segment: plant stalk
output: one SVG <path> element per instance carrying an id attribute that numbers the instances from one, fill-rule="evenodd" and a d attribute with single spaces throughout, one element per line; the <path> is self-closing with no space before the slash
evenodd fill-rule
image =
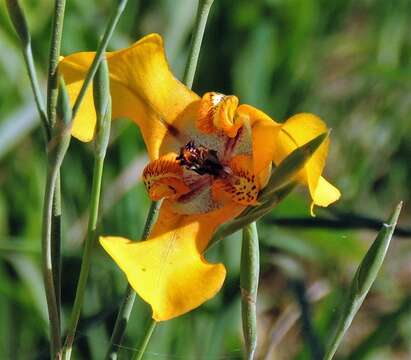
<path id="1" fill-rule="evenodd" d="M 76 291 L 76 294 L 68 327 L 65 343 L 63 349 L 63 359 L 68 360 L 71 356 L 72 347 L 83 303 L 90 266 L 91 261 L 91 257 L 96 236 L 98 217 L 99 204 L 104 163 L 104 157 L 96 157 L 94 161 L 93 178 L 92 182 L 90 206 L 90 211 L 87 234 L 79 278 Z"/>
<path id="2" fill-rule="evenodd" d="M 147 330 L 141 345 L 135 354 L 133 358 L 133 360 L 142 360 L 143 357 L 151 337 L 153 333 L 157 323 L 155 320 L 152 320 L 148 329 Z"/>
<path id="3" fill-rule="evenodd" d="M 242 246 L 241 255 L 241 266 L 240 277 L 241 299 L 242 321 L 245 349 L 245 358 L 248 360 L 253 360 L 257 344 L 257 321 L 256 306 L 260 264 L 259 259 L 259 248 L 257 227 L 255 221 L 243 228 Z"/>
<path id="4" fill-rule="evenodd" d="M 183 78 L 183 82 L 191 89 L 193 82 L 196 71 L 204 33 L 209 13 L 214 0 L 199 0 L 193 35 L 192 36 L 188 59 Z"/>
<path id="5" fill-rule="evenodd" d="M 66 0 L 56 0 L 55 4 L 50 44 L 48 76 L 47 91 L 47 115 L 49 127 L 53 128 L 56 121 L 56 110 L 58 95 L 58 64 L 60 56 L 61 43 L 63 28 Z M 57 307 L 60 315 L 61 309 L 61 267 L 62 263 L 61 250 L 62 246 L 61 225 L 62 218 L 61 201 L 61 186 L 60 175 L 58 173 L 53 197 L 52 220 L 52 232 L 51 247 L 53 263 L 53 274 Z"/>
<path id="6" fill-rule="evenodd" d="M 60 56 L 61 42 L 63 30 L 64 17 L 66 0 L 56 0 L 55 3 L 54 14 L 52 26 L 52 31 L 50 43 L 48 72 L 47 95 L 47 115 L 50 126 L 53 127 L 56 119 L 56 109 L 58 93 L 58 65 Z"/>
<path id="7" fill-rule="evenodd" d="M 87 90 L 104 56 L 108 43 L 121 16 L 128 1 L 129 0 L 121 0 L 115 7 L 105 31 L 96 51 L 95 56 L 91 65 L 87 73 L 79 93 L 73 106 L 72 112 L 73 120 L 74 119 L 83 100 Z"/>
<path id="8" fill-rule="evenodd" d="M 56 296 L 55 297 L 56 292 L 54 280 L 54 275 L 51 240 L 52 240 L 52 221 L 53 199 L 59 172 L 59 166 L 55 164 L 48 167 L 45 192 L 43 214 L 43 219 L 42 252 L 43 259 L 42 266 L 44 283 L 48 309 L 50 330 L 51 348 L 50 347 L 51 359 L 60 358 L 61 341 L 60 316 Z"/>
<path id="9" fill-rule="evenodd" d="M 51 136 L 51 132 L 46 112 L 45 110 L 43 98 L 41 94 L 39 85 L 35 69 L 32 51 L 31 42 L 27 43 L 29 44 L 24 45 L 23 50 L 23 54 L 27 69 L 36 105 L 41 121 L 43 128 L 45 134 L 46 142 L 50 140 Z"/>

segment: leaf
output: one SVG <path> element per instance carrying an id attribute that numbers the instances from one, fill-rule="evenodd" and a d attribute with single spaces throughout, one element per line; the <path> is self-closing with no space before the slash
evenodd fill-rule
<path id="1" fill-rule="evenodd" d="M 348 329 L 352 321 L 362 304 L 376 277 L 384 259 L 394 231 L 402 206 L 402 202 L 400 202 L 387 223 L 383 225 L 376 239 L 366 254 L 358 268 L 350 287 L 347 299 L 343 305 L 341 315 L 332 339 L 327 349 L 324 359 L 328 360 L 332 359 L 345 333 Z"/>

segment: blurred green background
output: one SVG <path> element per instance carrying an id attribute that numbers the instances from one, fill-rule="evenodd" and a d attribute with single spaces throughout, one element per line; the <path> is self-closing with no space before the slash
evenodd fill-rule
<path id="1" fill-rule="evenodd" d="M 306 111 L 318 114 L 333 128 L 331 150 L 326 171 L 327 177 L 342 190 L 343 198 L 330 209 L 317 209 L 317 218 L 309 218 L 309 196 L 300 188 L 260 223 L 261 275 L 258 306 L 259 322 L 259 359 L 311 359 L 313 347 L 326 343 L 337 316 L 344 293 L 355 269 L 375 235 L 381 219 L 385 219 L 399 200 L 406 201 L 400 221 L 403 231 L 394 239 L 379 277 L 343 342 L 337 357 L 348 359 L 409 359 L 411 354 L 411 247 L 409 210 L 411 169 L 411 1 L 361 0 L 354 1 L 340 0 L 215 0 L 206 30 L 194 90 L 201 94 L 211 90 L 238 95 L 242 103 L 253 104 L 280 121 L 297 112 Z M 43 359 L 48 357 L 46 310 L 40 267 L 41 214 L 45 175 L 44 142 L 17 38 L 6 15 L 5 4 L 0 2 L 0 359 Z M 158 326 L 148 349 L 146 359 L 242 359 L 242 341 L 239 291 L 240 237 L 234 235 L 215 248 L 209 258 L 222 260 L 229 269 L 227 281 L 219 295 L 195 311 Z M 149 202 L 139 177 L 146 160 L 144 148 L 138 129 L 126 119 L 115 122 L 104 176 L 102 233 L 139 238 Z M 139 1 L 130 1 L 110 44 L 111 50 L 125 47 L 151 31 L 164 35 L 169 60 L 176 77 L 182 77 L 197 2 L 193 0 L 173 0 Z M 62 171 L 64 256 L 63 261 L 63 322 L 67 321 L 78 276 L 91 182 L 92 146 L 73 141 Z M 96 247 L 80 330 L 75 342 L 74 359 L 101 359 L 105 352 L 118 305 L 126 286 L 125 278 L 103 251 Z M 72 0 L 67 2 L 62 51 L 64 55 L 75 51 L 94 50 L 106 24 L 113 3 L 107 0 L 93 1 Z M 45 83 L 53 1 L 49 0 L 21 1 L 27 14 L 33 38 L 34 54 L 41 82 Z M 129 358 L 134 352 L 149 322 L 149 307 L 139 300 L 133 312 L 120 358 Z M 309 303 L 309 312 L 301 311 L 301 303 Z M 291 268 L 297 268 L 302 275 L 296 278 Z"/>

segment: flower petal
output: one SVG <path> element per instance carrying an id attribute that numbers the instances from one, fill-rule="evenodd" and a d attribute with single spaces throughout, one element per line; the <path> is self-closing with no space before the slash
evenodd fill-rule
<path id="1" fill-rule="evenodd" d="M 321 176 L 320 177 L 313 197 L 313 201 L 311 205 L 311 215 L 314 216 L 314 205 L 325 207 L 338 200 L 341 195 L 340 191 Z"/>
<path id="2" fill-rule="evenodd" d="M 239 101 L 237 97 L 232 95 L 228 96 L 220 93 L 213 92 L 209 92 L 204 94 L 201 100 L 198 116 L 196 120 L 198 130 L 204 133 L 215 133 L 222 132 L 230 138 L 234 138 L 237 134 L 238 130 L 242 127 L 242 123 L 235 116 Z"/>
<path id="3" fill-rule="evenodd" d="M 190 191 L 190 188 L 184 183 L 183 176 L 183 170 L 178 161 L 177 160 L 177 154 L 173 153 L 161 156 L 161 157 L 150 162 L 145 168 L 143 172 L 143 180 L 150 198 L 155 201 L 157 201 L 163 198 L 170 198 L 174 199 Z"/>
<path id="4" fill-rule="evenodd" d="M 281 130 L 278 134 L 273 160 L 277 165 L 296 148 L 303 145 L 321 134 L 327 131 L 326 125 L 318 116 L 307 113 L 301 113 L 295 115 L 290 118 L 282 125 Z M 335 191 L 325 200 L 324 186 L 324 182 L 320 180 L 321 175 L 324 168 L 329 146 L 329 139 L 327 138 L 321 145 L 306 164 L 303 171 L 299 175 L 300 181 L 307 183 L 312 198 L 315 205 L 323 206 L 327 206 L 338 199 Z"/>
<path id="5" fill-rule="evenodd" d="M 221 287 L 225 278 L 226 270 L 222 264 L 210 264 L 204 259 L 203 252 L 217 226 L 240 213 L 245 208 L 233 205 L 202 215 L 193 215 L 187 216 L 175 214 L 171 207 L 171 201 L 164 200 L 157 222 L 150 237 L 147 241 L 135 242 L 122 238 L 110 237 L 100 237 L 100 243 L 125 273 L 131 286 L 143 299 L 151 305 L 153 312 L 153 318 L 157 321 L 167 320 L 183 314 L 197 307 L 215 295 Z"/>
<path id="6" fill-rule="evenodd" d="M 253 150 L 254 172 L 257 176 L 262 171 L 270 167 L 271 162 L 273 161 L 276 144 L 276 140 L 281 127 L 282 126 L 267 115 L 261 111 L 249 105 L 243 104 L 238 107 L 237 112 L 238 116 L 243 119 L 242 122 L 250 124 L 252 135 Z"/>
<path id="7" fill-rule="evenodd" d="M 106 54 L 110 72 L 112 102 L 113 106 L 113 118 L 124 117 L 130 118 L 139 125 L 151 159 L 159 157 L 161 143 L 166 135 L 175 135 L 176 130 L 172 125 L 173 121 L 193 102 L 199 100 L 198 96 L 175 78 L 169 68 L 164 51 L 162 38 L 157 34 L 152 34 L 143 38 L 128 48 Z M 86 73 L 94 57 L 94 53 L 88 52 L 82 52 L 65 57 L 60 63 L 59 68 L 65 78 L 71 102 L 74 103 L 82 84 Z M 73 135 L 83 141 L 89 141 L 93 138 L 95 126 L 95 115 L 94 111 L 92 89 L 89 88 L 74 122 Z"/>
<path id="8" fill-rule="evenodd" d="M 247 206 L 257 204 L 257 199 L 261 186 L 260 188 L 259 178 L 253 174 L 253 159 L 251 156 L 243 155 L 238 155 L 231 159 L 229 164 L 232 174 L 226 178 L 215 180 L 213 184 L 213 195 L 215 199 L 223 202 L 228 201 L 233 201 L 239 204 Z"/>

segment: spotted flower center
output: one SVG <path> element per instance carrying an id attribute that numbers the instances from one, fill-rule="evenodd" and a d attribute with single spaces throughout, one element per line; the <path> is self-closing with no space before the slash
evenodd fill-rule
<path id="1" fill-rule="evenodd" d="M 143 179 L 151 199 L 167 198 L 172 200 L 176 212 L 185 214 L 204 213 L 217 209 L 230 201 L 244 206 L 256 204 L 257 197 L 260 189 L 260 185 L 256 176 L 253 172 L 252 139 L 250 132 L 244 124 L 238 120 L 236 109 L 238 105 L 238 99 L 215 93 L 207 93 L 200 102 L 197 119 L 188 123 L 185 129 L 186 133 L 181 138 L 189 138 L 187 142 L 175 151 L 163 156 L 149 164 L 144 171 Z"/>

